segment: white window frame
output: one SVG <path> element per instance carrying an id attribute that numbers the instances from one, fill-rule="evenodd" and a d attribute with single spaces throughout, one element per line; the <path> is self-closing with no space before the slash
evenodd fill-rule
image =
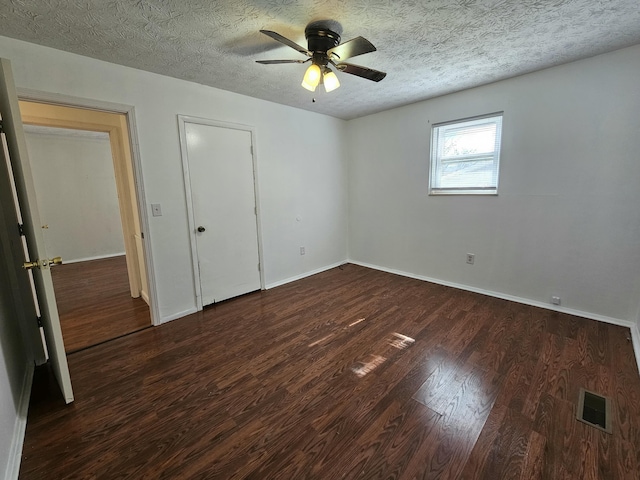
<path id="1" fill-rule="evenodd" d="M 430 164 L 429 187 L 429 195 L 497 195 L 498 189 L 503 112 L 495 112 L 495 113 L 438 123 L 432 125 L 431 134 Z M 461 156 L 455 161 L 459 162 L 476 160 L 480 157 L 485 158 L 492 158 L 495 172 L 495 186 L 485 187 L 480 186 L 459 188 L 449 187 L 439 187 L 438 182 L 439 167 L 442 163 L 440 156 L 440 144 L 446 131 L 455 128 L 461 128 L 491 123 L 496 123 L 496 147 L 493 154 L 473 154 Z"/>

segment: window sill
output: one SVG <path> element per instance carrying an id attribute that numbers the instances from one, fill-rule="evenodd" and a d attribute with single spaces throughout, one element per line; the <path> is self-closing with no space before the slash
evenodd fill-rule
<path id="1" fill-rule="evenodd" d="M 498 194 L 497 190 L 432 190 L 427 193 L 431 196 L 452 195 L 466 195 L 497 196 Z"/>

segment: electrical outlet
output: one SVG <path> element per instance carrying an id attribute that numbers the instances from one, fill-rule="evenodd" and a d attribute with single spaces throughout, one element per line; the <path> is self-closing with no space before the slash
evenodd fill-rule
<path id="1" fill-rule="evenodd" d="M 475 254 L 469 253 L 467 253 L 466 256 L 466 263 L 469 264 L 474 264 L 475 258 Z"/>
<path id="2" fill-rule="evenodd" d="M 561 305 L 561 298 L 558 296 L 552 296 L 551 299 L 551 303 L 554 305 Z"/>
<path id="3" fill-rule="evenodd" d="M 300 255 L 305 255 L 306 251 L 305 253 L 305 248 L 304 246 L 300 246 Z"/>

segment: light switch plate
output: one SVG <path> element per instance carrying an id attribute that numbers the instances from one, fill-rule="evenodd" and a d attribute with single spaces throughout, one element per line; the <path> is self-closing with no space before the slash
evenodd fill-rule
<path id="1" fill-rule="evenodd" d="M 161 216 L 162 216 L 162 214 L 161 205 L 158 203 L 154 203 L 156 204 L 151 204 L 152 210 L 152 214 L 154 217 Z"/>

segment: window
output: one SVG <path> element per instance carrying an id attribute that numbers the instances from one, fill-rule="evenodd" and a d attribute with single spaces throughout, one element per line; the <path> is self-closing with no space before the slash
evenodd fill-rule
<path id="1" fill-rule="evenodd" d="M 495 114 L 433 125 L 431 139 L 431 161 L 429 194 L 497 194 L 502 120 L 502 112 Z"/>

